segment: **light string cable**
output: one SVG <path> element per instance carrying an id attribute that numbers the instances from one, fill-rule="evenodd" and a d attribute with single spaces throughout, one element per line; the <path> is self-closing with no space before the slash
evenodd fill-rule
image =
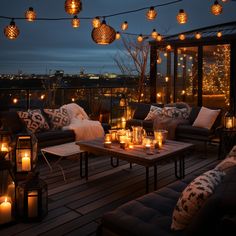
<path id="1" fill-rule="evenodd" d="M 174 0 L 176 1 L 171 1 L 166 3 L 153 5 L 148 7 L 145 7 L 137 9 L 126 11 L 121 12 L 107 15 L 98 16 L 98 17 L 105 18 L 109 18 L 121 15 L 123 15 L 138 12 L 143 11 L 149 9 L 151 8 L 149 7 L 163 7 L 169 5 L 175 4 L 184 1 L 182 0 Z M 57 21 L 70 20 L 73 18 L 71 17 L 66 17 L 56 18 L 38 17 L 40 18 L 36 18 L 35 21 L 39 20 L 46 21 Z M 12 20 L 10 19 L 19 20 L 25 20 L 28 18 L 24 17 L 16 17 L 4 16 L 0 16 L 0 19 L 5 19 Z M 79 17 L 79 19 L 84 20 L 90 20 L 94 18 L 95 17 Z"/>

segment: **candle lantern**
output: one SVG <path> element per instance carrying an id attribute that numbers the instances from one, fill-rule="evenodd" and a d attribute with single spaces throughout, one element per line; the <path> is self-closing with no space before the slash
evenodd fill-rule
<path id="1" fill-rule="evenodd" d="M 27 178 L 26 181 L 17 186 L 17 212 L 19 217 L 24 221 L 29 222 L 36 221 L 40 221 L 47 215 L 48 211 L 48 192 L 47 183 L 41 179 L 39 177 L 39 173 L 37 172 L 33 172 L 35 173 L 31 173 Z"/>
<path id="2" fill-rule="evenodd" d="M 233 129 L 235 126 L 235 119 L 234 115 L 232 111 L 229 111 L 225 113 L 224 118 L 224 127 L 227 129 Z"/>
<path id="3" fill-rule="evenodd" d="M 37 160 L 37 141 L 34 135 L 28 134 L 18 134 L 16 138 L 15 150 L 14 161 L 14 170 L 18 178 L 23 175 L 27 174 L 35 169 Z"/>
<path id="4" fill-rule="evenodd" d="M 10 131 L 2 131 L 4 130 L 0 131 L 0 156 L 3 157 L 1 156 L 5 157 L 6 160 L 8 160 L 12 161 L 11 144 L 12 144 L 11 136 L 9 132 Z"/>
<path id="5" fill-rule="evenodd" d="M 15 218 L 15 205 L 16 207 L 15 200 L 15 195 L 16 191 L 15 190 L 15 179 L 13 174 L 11 162 L 7 160 L 2 156 L 0 158 L 0 227 L 3 227 L 10 224 L 14 222 Z"/>

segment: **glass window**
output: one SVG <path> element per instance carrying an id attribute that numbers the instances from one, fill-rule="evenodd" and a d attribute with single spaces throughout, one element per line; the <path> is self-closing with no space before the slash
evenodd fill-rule
<path id="1" fill-rule="evenodd" d="M 229 105 L 230 85 L 230 44 L 226 44 L 222 45 L 203 46 L 203 85 L 202 89 L 203 97 L 203 105 L 210 107 L 225 107 Z"/>

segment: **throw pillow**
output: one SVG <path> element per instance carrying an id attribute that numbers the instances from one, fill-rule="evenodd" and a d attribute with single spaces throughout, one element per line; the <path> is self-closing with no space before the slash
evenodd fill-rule
<path id="1" fill-rule="evenodd" d="M 75 117 L 81 119 L 89 119 L 88 115 L 87 114 L 82 107 L 75 103 L 68 103 L 70 104 L 66 104 L 61 107 L 66 109 L 68 114 L 70 118 L 70 120 Z"/>
<path id="2" fill-rule="evenodd" d="M 171 229 L 174 230 L 183 230 L 191 221 L 194 216 L 203 205 L 210 195 L 214 192 L 214 188 L 221 182 L 222 178 L 225 174 L 222 172 L 214 169 L 204 173 L 193 180 L 184 190 L 181 194 L 179 198 L 175 208 L 172 216 L 172 220 Z"/>
<path id="3" fill-rule="evenodd" d="M 151 105 L 150 110 L 148 114 L 144 120 L 154 120 L 157 116 L 162 114 L 162 108 L 155 106 Z"/>
<path id="4" fill-rule="evenodd" d="M 223 172 L 228 171 L 226 170 L 236 165 L 236 156 L 230 155 L 227 157 L 216 166 L 215 169 L 221 171 L 225 171 Z"/>
<path id="5" fill-rule="evenodd" d="M 44 109 L 44 111 L 48 116 L 49 117 L 52 128 L 53 129 L 59 129 L 70 124 L 70 119 L 66 109 L 61 107 L 62 108 L 56 109 Z"/>
<path id="6" fill-rule="evenodd" d="M 36 109 L 37 110 L 19 111 L 17 112 L 19 117 L 20 117 L 22 121 L 26 124 L 28 130 L 29 130 L 34 133 L 39 132 L 45 130 L 49 130 L 49 126 L 45 118 L 42 114 L 40 110 Z"/>
<path id="7" fill-rule="evenodd" d="M 174 107 L 164 107 L 163 110 L 163 115 L 164 115 L 171 118 L 177 118 L 188 119 L 189 115 L 188 109 L 186 108 L 181 108 L 181 109 Z"/>
<path id="8" fill-rule="evenodd" d="M 200 111 L 192 126 L 203 128 L 209 129 L 209 131 L 212 127 L 215 121 L 221 110 L 215 110 L 209 109 L 205 107 L 201 107 Z"/>

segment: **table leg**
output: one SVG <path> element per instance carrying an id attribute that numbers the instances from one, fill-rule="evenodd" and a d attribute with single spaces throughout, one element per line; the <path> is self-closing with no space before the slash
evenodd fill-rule
<path id="1" fill-rule="evenodd" d="M 84 177 L 83 172 L 83 153 L 80 153 L 80 177 L 83 178 Z"/>
<path id="2" fill-rule="evenodd" d="M 88 179 L 88 152 L 86 152 L 85 155 L 85 177 L 87 181 Z"/>
<path id="3" fill-rule="evenodd" d="M 146 167 L 146 193 L 150 192 L 149 191 L 149 167 Z"/>
<path id="4" fill-rule="evenodd" d="M 88 152 L 84 152 L 86 153 L 80 153 L 80 174 L 81 178 L 84 178 L 85 177 L 87 181 L 88 179 Z M 83 174 L 83 158 L 85 163 L 84 165 L 85 167 L 85 174 Z"/>
<path id="5" fill-rule="evenodd" d="M 130 163 L 130 169 L 132 169 L 132 163 Z"/>
<path id="6" fill-rule="evenodd" d="M 44 151 L 41 151 L 42 155 L 44 158 L 44 159 L 46 162 L 51 172 L 52 172 L 52 167 L 48 160 L 47 159 L 45 154 Z"/>
<path id="7" fill-rule="evenodd" d="M 111 164 L 111 166 L 114 167 L 118 167 L 119 165 L 119 160 L 120 159 L 116 158 L 116 164 L 114 164 L 113 159 L 113 157 L 110 158 Z"/>
<path id="8" fill-rule="evenodd" d="M 175 159 L 175 175 L 177 179 L 181 179 L 185 177 L 185 157 L 184 155 L 182 156 L 177 159 Z"/>
<path id="9" fill-rule="evenodd" d="M 157 190 L 157 167 L 158 166 L 154 165 L 154 190 Z"/>

